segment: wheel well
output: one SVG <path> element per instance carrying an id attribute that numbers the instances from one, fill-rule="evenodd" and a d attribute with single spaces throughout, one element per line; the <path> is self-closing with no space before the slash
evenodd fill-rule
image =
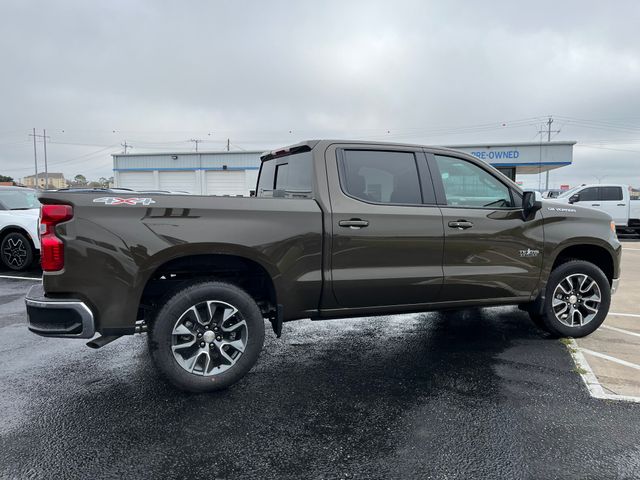
<path id="1" fill-rule="evenodd" d="M 37 254 L 36 250 L 35 245 L 31 236 L 26 229 L 16 226 L 10 226 L 3 229 L 0 233 L 0 244 L 4 240 L 5 236 L 11 233 L 21 233 L 26 237 L 29 242 L 35 256 Z"/>
<path id="2" fill-rule="evenodd" d="M 149 318 L 153 313 L 172 292 L 184 287 L 184 285 L 200 281 L 215 280 L 229 282 L 245 290 L 255 300 L 265 317 L 270 318 L 275 315 L 277 302 L 274 284 L 268 272 L 259 264 L 254 261 L 243 257 L 223 254 L 209 254 L 183 257 L 169 261 L 157 268 L 146 283 L 141 297 L 138 318 Z"/>
<path id="3" fill-rule="evenodd" d="M 563 263 L 572 260 L 581 260 L 589 262 L 599 267 L 603 272 L 611 284 L 613 278 L 614 268 L 613 260 L 610 254 L 605 248 L 593 245 L 575 245 L 566 248 L 559 253 L 553 265 L 552 270 Z"/>

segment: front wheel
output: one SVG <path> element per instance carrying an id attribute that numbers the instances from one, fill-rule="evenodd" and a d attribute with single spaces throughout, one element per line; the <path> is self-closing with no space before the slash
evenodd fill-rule
<path id="1" fill-rule="evenodd" d="M 239 381 L 256 363 L 264 342 L 264 319 L 256 303 L 245 291 L 233 285 L 220 282 L 208 282 L 192 285 L 180 290 L 163 305 L 150 327 L 149 336 L 149 350 L 156 366 L 172 384 L 181 389 L 194 392 L 204 392 L 224 389 Z"/>
<path id="2" fill-rule="evenodd" d="M 542 315 L 531 314 L 541 325 L 543 329 L 554 335 L 577 338 L 587 336 L 596 330 L 603 322 L 608 314 L 611 298 L 611 287 L 604 273 L 595 265 L 585 261 L 573 260 L 562 264 L 552 271 L 547 284 L 543 311 Z"/>

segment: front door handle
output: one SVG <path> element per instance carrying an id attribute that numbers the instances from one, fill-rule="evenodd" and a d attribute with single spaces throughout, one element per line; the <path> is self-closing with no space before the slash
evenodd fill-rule
<path id="1" fill-rule="evenodd" d="M 349 220 L 340 220 L 339 222 L 339 226 L 343 227 L 347 227 L 353 229 L 358 229 L 366 227 L 369 225 L 369 221 L 360 219 L 358 218 L 353 218 Z"/>
<path id="2" fill-rule="evenodd" d="M 473 227 L 473 223 L 465 220 L 460 220 L 456 221 L 449 221 L 448 226 L 452 228 L 456 228 L 460 230 L 468 229 Z"/>
<path id="3" fill-rule="evenodd" d="M 624 203 L 621 203 L 617 204 L 617 206 L 626 206 L 626 204 Z"/>
<path id="4" fill-rule="evenodd" d="M 600 204 L 592 204 L 592 206 L 600 206 Z"/>

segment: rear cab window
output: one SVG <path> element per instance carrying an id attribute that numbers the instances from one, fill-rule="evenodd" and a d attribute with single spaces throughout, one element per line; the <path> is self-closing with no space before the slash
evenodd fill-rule
<path id="1" fill-rule="evenodd" d="M 258 180 L 256 196 L 261 197 L 288 198 L 313 198 L 313 156 L 310 150 L 289 153 L 282 155 L 267 155 L 262 162 Z"/>

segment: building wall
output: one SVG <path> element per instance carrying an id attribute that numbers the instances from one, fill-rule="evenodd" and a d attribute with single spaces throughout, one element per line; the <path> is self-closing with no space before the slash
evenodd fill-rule
<path id="1" fill-rule="evenodd" d="M 159 190 L 182 191 L 199 195 L 249 195 L 250 191 L 255 189 L 262 151 L 252 152 L 204 152 L 200 153 L 190 152 L 186 153 L 114 155 L 114 182 L 116 187 L 131 188 L 137 190 Z"/>
<path id="2" fill-rule="evenodd" d="M 57 189 L 65 188 L 68 186 L 66 180 L 62 177 L 53 177 L 49 176 L 49 185 L 50 185 Z M 35 176 L 23 177 L 22 182 L 26 187 L 36 188 Z M 42 189 L 46 188 L 45 175 L 40 173 L 38 176 L 38 188 Z"/>

